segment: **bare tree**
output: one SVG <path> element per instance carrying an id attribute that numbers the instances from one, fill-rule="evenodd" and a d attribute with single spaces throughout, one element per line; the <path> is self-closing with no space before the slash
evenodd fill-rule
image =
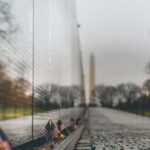
<path id="1" fill-rule="evenodd" d="M 9 34 L 13 33 L 17 30 L 17 26 L 14 24 L 13 17 L 11 11 L 12 4 L 11 0 L 0 0 L 0 38 L 5 39 L 6 39 L 6 38 Z"/>
<path id="2" fill-rule="evenodd" d="M 146 73 L 150 75 L 150 62 L 148 62 L 145 68 Z"/>
<path id="3" fill-rule="evenodd" d="M 147 79 L 144 83 L 143 85 L 144 89 L 148 90 L 149 94 L 150 92 L 150 79 Z M 146 74 L 150 75 L 150 62 L 148 62 L 145 68 Z"/>
<path id="4" fill-rule="evenodd" d="M 144 82 L 143 86 L 144 90 L 148 90 L 149 93 L 148 94 L 150 93 L 150 79 L 148 79 Z"/>

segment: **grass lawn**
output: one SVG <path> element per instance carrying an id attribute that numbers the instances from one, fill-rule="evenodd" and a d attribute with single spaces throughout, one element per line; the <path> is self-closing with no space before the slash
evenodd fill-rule
<path id="1" fill-rule="evenodd" d="M 32 113 L 32 109 L 30 108 L 26 108 L 25 110 L 21 108 L 16 108 L 16 110 L 12 108 L 6 108 L 4 113 L 2 109 L 0 109 L 0 120 L 3 120 L 8 119 L 21 117 L 26 115 L 30 115 Z"/>
<path id="2" fill-rule="evenodd" d="M 144 116 L 146 116 L 150 117 L 150 112 L 146 112 L 145 111 Z"/>
<path id="3" fill-rule="evenodd" d="M 25 108 L 27 109 L 20 108 L 16 108 L 16 110 L 13 108 L 6 108 L 5 110 L 5 114 L 1 108 L 0 111 L 0 120 L 4 120 L 9 119 L 16 118 L 28 115 L 31 115 L 32 113 L 32 108 Z M 44 110 L 40 109 L 35 109 L 34 113 L 42 112 L 46 112 Z"/>

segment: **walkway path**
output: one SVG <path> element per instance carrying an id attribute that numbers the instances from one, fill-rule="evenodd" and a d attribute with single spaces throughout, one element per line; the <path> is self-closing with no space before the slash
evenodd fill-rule
<path id="1" fill-rule="evenodd" d="M 81 137 L 76 146 L 76 150 L 150 150 L 150 118 L 139 116 L 132 114 L 120 111 L 110 109 L 98 108 L 90 108 L 89 111 L 89 120 L 86 128 L 81 136 Z"/>

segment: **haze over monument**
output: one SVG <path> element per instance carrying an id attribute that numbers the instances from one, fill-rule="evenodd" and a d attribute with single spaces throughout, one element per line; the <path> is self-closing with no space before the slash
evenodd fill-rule
<path id="1" fill-rule="evenodd" d="M 150 10 L 149 8 L 150 4 L 150 0 L 110 0 L 77 0 L 78 16 L 79 21 L 82 25 L 81 29 L 81 43 L 83 52 L 85 69 L 87 69 L 85 73 L 88 73 L 89 56 L 92 50 L 95 55 L 96 59 L 96 80 L 98 84 L 101 83 L 112 85 L 115 85 L 122 82 L 129 82 L 131 81 L 139 85 L 143 84 L 143 82 L 148 76 L 145 74 L 144 69 L 145 66 L 150 59 L 150 14 Z M 86 81 L 88 81 L 89 77 L 86 77 Z"/>

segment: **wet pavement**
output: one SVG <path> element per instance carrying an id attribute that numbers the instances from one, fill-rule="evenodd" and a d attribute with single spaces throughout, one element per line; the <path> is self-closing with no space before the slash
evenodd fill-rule
<path id="1" fill-rule="evenodd" d="M 146 117 L 139 116 L 132 114 L 115 110 L 100 108 L 90 108 L 89 111 L 89 119 L 87 125 L 80 138 L 76 146 L 75 150 L 150 150 L 150 119 Z"/>
<path id="2" fill-rule="evenodd" d="M 61 109 L 59 113 L 59 110 L 50 111 L 45 113 L 39 113 L 35 115 L 33 116 L 35 117 L 29 116 L 27 116 L 15 119 L 11 119 L 2 121 L 0 121 L 0 127 L 4 130 L 13 146 L 13 147 L 24 143 L 32 140 L 32 118 L 33 120 L 33 135 L 34 139 L 38 138 L 40 135 L 40 131 L 42 127 L 46 125 L 46 124 L 50 118 L 52 119 L 54 123 L 60 119 L 61 119 L 65 126 L 69 125 L 70 118 L 71 118 L 74 116 L 76 119 L 82 113 L 83 109 L 81 108 L 74 108 L 74 110 L 71 108 L 67 108 L 69 109 Z"/>

